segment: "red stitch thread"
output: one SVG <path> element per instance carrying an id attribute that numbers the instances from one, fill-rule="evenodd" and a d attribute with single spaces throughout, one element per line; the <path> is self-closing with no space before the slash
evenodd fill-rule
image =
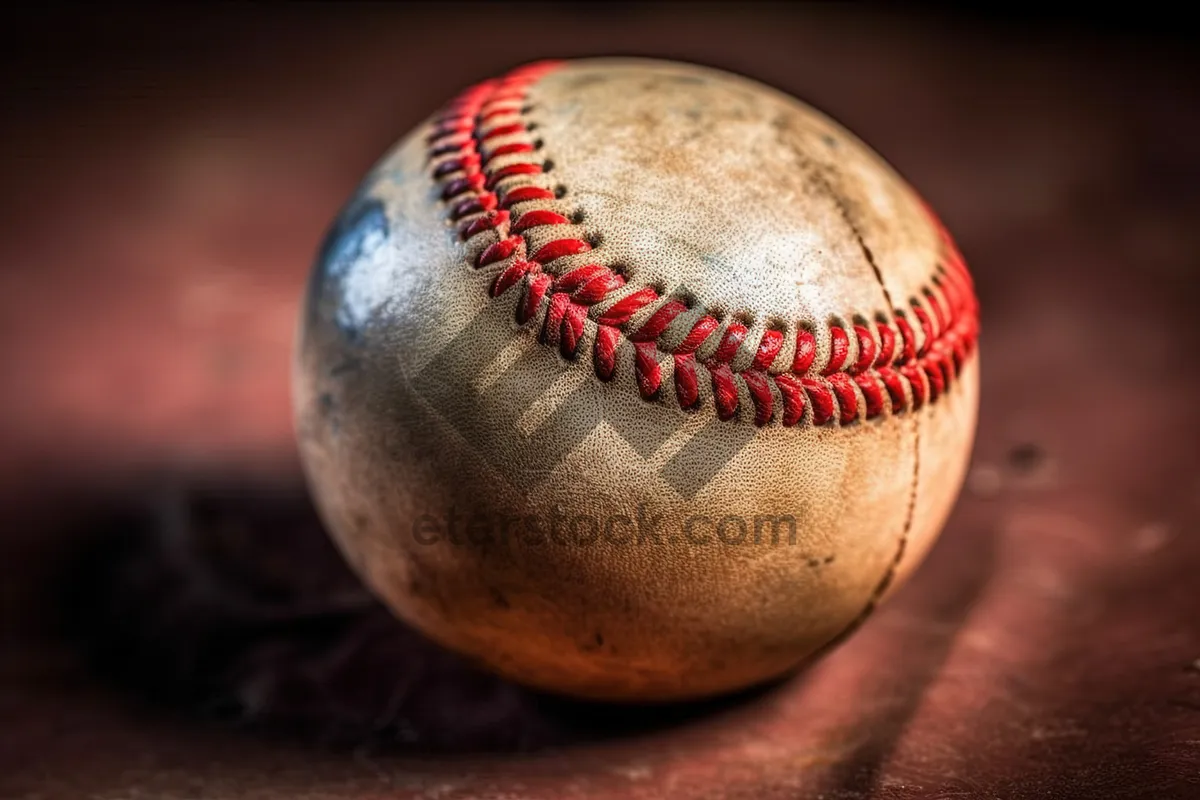
<path id="1" fill-rule="evenodd" d="M 812 332 L 801 328 L 797 333 L 796 342 L 796 349 L 793 363 L 792 372 L 802 375 L 808 371 L 814 361 L 816 353 L 816 346 L 815 337 Z"/>
<path id="2" fill-rule="evenodd" d="M 538 274 L 531 279 L 524 301 L 518 312 L 518 320 L 523 323 L 532 318 L 538 310 L 551 282 L 550 276 L 543 274 Z"/>
<path id="3" fill-rule="evenodd" d="M 515 259 L 513 263 L 496 277 L 492 287 L 492 296 L 496 297 L 505 292 L 519 281 L 525 274 L 540 268 L 536 263 L 519 259 Z"/>
<path id="4" fill-rule="evenodd" d="M 889 367 L 881 367 L 876 373 L 882 382 L 891 400 L 891 409 L 893 413 L 900 413 L 903 409 L 905 402 L 905 394 L 903 382 L 895 370 Z"/>
<path id="5" fill-rule="evenodd" d="M 768 370 L 774 361 L 783 344 L 783 336 L 781 332 L 773 330 L 766 330 L 762 337 L 751 368 L 759 370 Z"/>
<path id="6" fill-rule="evenodd" d="M 540 164 L 517 163 L 496 169 L 489 174 L 485 185 L 490 189 L 494 189 L 503 179 L 520 175 L 531 175 L 540 173 L 544 170 Z"/>
<path id="7" fill-rule="evenodd" d="M 457 203 L 452 207 L 451 214 L 451 218 L 456 220 L 469 215 L 493 210 L 496 206 L 496 197 L 490 193 L 488 194 L 467 198 Z"/>
<path id="8" fill-rule="evenodd" d="M 739 323 L 731 323 L 728 327 L 719 347 L 713 357 L 714 362 L 728 362 L 732 360 L 747 334 L 747 328 Z"/>
<path id="9" fill-rule="evenodd" d="M 906 318 L 902 316 L 897 316 L 895 322 L 900 333 L 901 343 L 901 351 L 898 359 L 903 362 L 911 362 L 916 359 L 915 337 L 914 333 Z"/>
<path id="10" fill-rule="evenodd" d="M 554 199 L 555 195 L 551 191 L 534 186 L 526 186 L 522 187 L 517 187 L 505 193 L 503 198 L 500 202 L 501 207 L 508 208 L 517 203 L 535 200 L 549 200 Z"/>
<path id="11" fill-rule="evenodd" d="M 564 225 L 570 222 L 565 216 L 549 210 L 538 209 L 523 213 L 512 227 L 513 233 L 521 233 L 530 228 L 547 225 Z"/>
<path id="12" fill-rule="evenodd" d="M 488 212 L 463 226 L 461 233 L 462 238 L 467 239 L 485 231 L 497 228 L 509 222 L 509 215 L 507 211 L 501 211 L 496 211 Z"/>
<path id="13" fill-rule="evenodd" d="M 720 323 L 713 317 L 705 315 L 697 321 L 684 339 L 674 352 L 681 354 L 687 354 L 694 353 L 719 327 Z"/>
<path id="14" fill-rule="evenodd" d="M 840 422 L 844 425 L 854 421 L 858 415 L 858 404 L 853 380 L 846 372 L 836 372 L 826 376 L 837 399 L 840 412 Z"/>
<path id="15" fill-rule="evenodd" d="M 771 420 L 773 412 L 773 396 L 770 390 L 767 374 L 763 371 L 752 369 L 740 373 L 750 393 L 755 406 L 755 413 L 754 424 L 761 427 Z"/>
<path id="16" fill-rule="evenodd" d="M 924 373 L 916 363 L 902 365 L 899 369 L 900 374 L 908 380 L 912 393 L 913 410 L 919 410 L 924 404 L 926 397 L 926 379 Z"/>
<path id="17" fill-rule="evenodd" d="M 813 424 L 818 426 L 826 423 L 833 416 L 833 396 L 830 389 L 815 379 L 801 378 L 801 384 L 808 396 L 809 403 L 813 410 Z"/>
<path id="18" fill-rule="evenodd" d="M 587 308 L 573 302 L 568 308 L 564 320 L 563 339 L 564 343 L 563 354 L 567 356 L 574 356 L 585 329 L 585 324 Z"/>
<path id="19" fill-rule="evenodd" d="M 880 321 L 877 325 L 877 329 L 880 339 L 880 345 L 877 357 L 875 363 L 875 367 L 883 367 L 891 363 L 894 356 L 896 340 L 895 334 L 889 326 Z"/>
<path id="20" fill-rule="evenodd" d="M 544 323 L 543 334 L 543 340 L 555 347 L 560 344 L 562 324 L 570 302 L 570 296 L 564 293 L 554 293 L 551 297 Z"/>
<path id="21" fill-rule="evenodd" d="M 504 260 L 511 256 L 524 242 L 520 236 L 513 236 L 493 244 L 483 251 L 476 263 L 480 268 L 496 262 Z"/>
<path id="22" fill-rule="evenodd" d="M 590 308 L 600 305 L 594 316 L 595 335 L 592 357 L 596 375 L 604 381 L 613 378 L 622 336 L 633 345 L 635 376 L 641 396 L 651 399 L 661 391 L 660 338 L 688 309 L 682 301 L 668 298 L 632 331 L 621 331 L 635 315 L 665 299 L 652 287 L 640 288 L 609 304 L 608 298 L 627 284 L 621 272 L 598 263 L 569 268 L 557 277 L 544 271 L 545 264 L 592 250 L 587 240 L 569 235 L 544 241 L 530 257 L 522 234 L 530 229 L 573 224 L 563 213 L 544 207 L 518 212 L 513 207 L 526 202 L 552 202 L 560 195 L 535 183 L 552 165 L 532 157 L 541 144 L 527 138 L 531 127 L 523 120 L 529 87 L 558 65 L 554 62 L 538 62 L 467 89 L 435 117 L 427 136 L 432 175 L 462 238 L 495 237 L 476 258 L 478 268 L 501 265 L 489 291 L 493 297 L 519 287 L 518 322 L 528 322 L 545 306 L 541 337 L 567 357 L 574 357 L 586 334 Z M 771 369 L 784 346 L 784 334 L 769 328 L 760 335 L 750 365 L 736 374 L 730 365 L 750 332 L 739 322 L 722 323 L 708 313 L 693 318 L 673 352 L 675 398 L 682 409 L 694 409 L 700 404 L 698 363 L 710 372 L 717 416 L 727 420 L 738 415 L 740 377 L 753 403 L 755 425 L 764 425 L 777 416 L 785 427 L 800 424 L 808 407 L 814 426 L 835 420 L 842 425 L 919 408 L 944 394 L 975 347 L 978 330 L 978 307 L 970 274 L 953 240 L 930 210 L 942 246 L 934 276 L 903 309 L 891 309 L 891 320 L 878 319 L 874 325 L 829 325 L 830 357 L 818 366 L 815 334 L 798 322 L 790 369 L 772 375 Z M 702 363 L 696 354 L 711 340 L 717 343 Z M 772 381 L 779 394 L 780 408 L 776 416 Z M 908 317 L 910 313 L 921 330 L 919 337 Z M 856 355 L 850 363 L 852 329 Z"/>
<path id="23" fill-rule="evenodd" d="M 917 356 L 922 357 L 927 353 L 930 345 L 934 339 L 935 334 L 932 321 L 929 315 L 921 305 L 914 300 L 911 305 L 915 316 L 917 317 L 923 332 L 923 339 L 920 346 L 917 351 Z"/>
<path id="24" fill-rule="evenodd" d="M 661 381 L 661 369 L 656 359 L 657 349 L 653 341 L 635 342 L 635 369 L 637 382 L 642 396 L 648 399 L 653 397 L 658 391 Z"/>
<path id="25" fill-rule="evenodd" d="M 786 426 L 793 426 L 799 423 L 803 416 L 805 405 L 803 388 L 798 378 L 791 374 L 786 373 L 775 376 L 775 382 L 780 391 L 784 408 L 781 422 Z"/>
<path id="26" fill-rule="evenodd" d="M 830 330 L 830 358 L 822 374 L 827 376 L 836 372 L 842 368 L 849 354 L 849 338 L 845 330 L 839 326 L 832 326 Z"/>
<path id="27" fill-rule="evenodd" d="M 739 404 L 737 389 L 733 374 L 727 363 L 719 362 L 709 367 L 712 376 L 714 399 L 718 416 L 721 420 L 729 420 L 735 415 Z"/>
<path id="28" fill-rule="evenodd" d="M 657 311 L 635 332 L 628 337 L 634 342 L 648 341 L 656 341 L 675 318 L 686 310 L 686 306 L 681 302 L 674 300 L 670 300 Z"/>
<path id="29" fill-rule="evenodd" d="M 878 416 L 883 413 L 883 390 L 880 386 L 880 382 L 877 375 L 868 373 L 854 375 L 854 380 L 863 394 L 866 405 L 866 415 L 868 419 Z"/>
<path id="30" fill-rule="evenodd" d="M 488 157 L 492 157 L 517 153 L 531 152 L 535 149 L 532 144 L 526 143 L 510 143 L 489 150 Z"/>
<path id="31" fill-rule="evenodd" d="M 606 268 L 597 264 L 591 264 L 576 269 L 562 275 L 555 281 L 555 288 L 559 291 L 572 292 L 601 275 L 609 273 Z"/>
<path id="32" fill-rule="evenodd" d="M 613 376 L 615 368 L 615 352 L 620 336 L 620 331 L 617 327 L 608 325 L 598 325 L 594 350 L 594 361 L 596 374 L 603 380 L 610 380 Z"/>
<path id="33" fill-rule="evenodd" d="M 539 248 L 532 259 L 543 264 L 563 257 L 589 251 L 591 247 L 587 242 L 577 239 L 560 239 L 548 243 Z M 526 220 L 531 214 L 522 214 L 522 220 Z M 563 224 L 561 223 L 541 223 L 545 224 Z"/>
<path id="34" fill-rule="evenodd" d="M 657 292 L 652 288 L 645 288 L 619 301 L 606 312 L 599 317 L 598 323 L 617 326 L 625 324 L 637 311 L 658 299 Z"/>
<path id="35" fill-rule="evenodd" d="M 854 329 L 859 349 L 859 355 L 850 371 L 854 373 L 861 373 L 874 363 L 876 352 L 876 345 L 868 330 L 863 325 L 855 325 Z"/>
<path id="36" fill-rule="evenodd" d="M 678 353 L 674 355 L 674 378 L 677 397 L 682 408 L 689 409 L 695 406 L 698 402 L 698 383 L 696 373 L 696 363 L 694 355 L 690 353 Z"/>

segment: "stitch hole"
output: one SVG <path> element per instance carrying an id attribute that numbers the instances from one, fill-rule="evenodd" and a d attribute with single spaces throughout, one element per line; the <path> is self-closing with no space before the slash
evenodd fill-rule
<path id="1" fill-rule="evenodd" d="M 592 249 L 597 249 L 603 244 L 604 238 L 600 232 L 593 231 L 585 234 L 584 239 Z M 659 294 L 663 294 L 663 290 L 658 290 Z M 582 217 L 578 220 L 582 222 Z M 576 212 L 581 214 L 583 212 Z"/>
<path id="2" fill-rule="evenodd" d="M 537 130 L 540 126 L 535 122 L 530 122 L 525 125 L 526 131 L 531 132 Z"/>
<path id="3" fill-rule="evenodd" d="M 554 162 L 548 159 L 543 162 L 542 169 L 544 173 L 550 173 L 554 168 Z"/>
<path id="4" fill-rule="evenodd" d="M 563 184 L 559 184 L 555 186 L 554 190 L 555 199 L 561 199 L 566 196 L 568 191 L 567 187 Z"/>
<path id="5" fill-rule="evenodd" d="M 743 310 L 734 313 L 733 318 L 734 321 L 743 325 L 748 328 L 754 327 L 755 317 L 752 312 Z"/>
<path id="6" fill-rule="evenodd" d="M 715 319 L 719 323 L 724 323 L 727 315 L 726 309 L 720 305 L 711 305 L 705 308 L 705 313 Z"/>
<path id="7" fill-rule="evenodd" d="M 583 223 L 586 218 L 586 213 L 581 207 L 573 212 L 572 213 L 569 218 L 572 223 L 577 225 Z M 593 243 L 589 241 L 589 245 Z"/>
<path id="8" fill-rule="evenodd" d="M 680 302 L 690 311 L 695 307 L 697 300 L 694 294 L 691 290 L 681 287 L 674 293 L 674 298 Z"/>
<path id="9" fill-rule="evenodd" d="M 519 109 L 519 113 L 523 115 L 527 115 L 533 111 L 537 108 L 536 104 L 531 103 L 523 106 Z"/>
<path id="10" fill-rule="evenodd" d="M 535 151 L 539 151 L 543 149 L 544 145 L 544 140 L 540 138 L 533 140 L 532 146 Z"/>
<path id="11" fill-rule="evenodd" d="M 868 322 L 867 318 L 861 314 L 854 314 L 851 319 L 852 325 L 858 325 L 867 326 Z"/>
<path id="12" fill-rule="evenodd" d="M 780 316 L 771 316 L 767 318 L 765 325 L 766 329 L 782 333 L 786 333 L 788 329 L 788 322 Z"/>

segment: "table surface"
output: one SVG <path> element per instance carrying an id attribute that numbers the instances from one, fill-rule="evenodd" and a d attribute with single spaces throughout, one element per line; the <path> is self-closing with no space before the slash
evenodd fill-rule
<path id="1" fill-rule="evenodd" d="M 1194 59 L 1179 42 L 886 16 L 842 9 L 609 8 L 585 5 L 508 8 L 231 10 L 186 21 L 158 16 L 41 21 L 48 48 L 11 65 L 0 175 L 0 547 L 4 574 L 0 632 L 0 796 L 19 798 L 255 798 L 1054 797 L 1200 797 L 1200 380 L 1189 359 L 1200 347 L 1193 303 L 1200 283 L 1200 117 Z M 312 529 L 304 503 L 269 489 L 296 483 L 288 394 L 289 356 L 299 293 L 323 229 L 365 170 L 391 142 L 464 84 L 531 58 L 599 53 L 659 54 L 733 69 L 782 87 L 842 120 L 899 168 L 941 213 L 972 266 L 983 307 L 981 422 L 969 481 L 941 540 L 915 578 L 850 640 L 790 681 L 729 701 L 682 709 L 618 711 L 563 704 L 480 679 L 386 620 L 370 622 L 402 672 L 413 654 L 448 675 L 432 696 L 450 697 L 454 720 L 425 708 L 417 738 L 356 747 L 297 731 L 229 725 L 132 691 L 97 672 L 59 625 L 58 604 L 92 584 L 64 584 L 65 564 L 101 564 L 99 507 L 148 506 L 214 479 L 249 497 L 250 531 Z M 525 725 L 516 742 L 469 718 L 507 697 L 500 719 Z M 264 521 L 250 486 L 283 503 L 288 522 Z M 165 625 L 161 640 L 175 646 L 191 634 Z M 159 613 L 149 601 L 128 619 Z"/>

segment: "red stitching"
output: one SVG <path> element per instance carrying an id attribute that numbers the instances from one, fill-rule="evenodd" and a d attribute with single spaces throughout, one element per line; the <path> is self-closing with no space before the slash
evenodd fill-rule
<path id="1" fill-rule="evenodd" d="M 727 363 L 717 362 L 709 366 L 713 384 L 713 394 L 718 416 L 721 420 L 729 420 L 735 415 L 739 404 L 737 389 L 733 374 Z"/>
<path id="2" fill-rule="evenodd" d="M 548 200 L 554 199 L 555 195 L 552 191 L 533 186 L 527 186 L 523 187 L 518 187 L 506 192 L 500 202 L 501 207 L 508 208 L 517 203 L 526 201 L 543 199 Z"/>
<path id="3" fill-rule="evenodd" d="M 866 418 L 873 418 L 883 413 L 883 392 L 878 375 L 873 375 L 868 372 L 854 376 L 855 382 L 862 392 L 866 405 Z"/>
<path id="4" fill-rule="evenodd" d="M 657 394 L 661 382 L 661 369 L 656 358 L 657 348 L 653 341 L 634 342 L 635 352 L 635 375 L 642 397 L 649 399 Z"/>
<path id="5" fill-rule="evenodd" d="M 755 414 L 754 423 L 758 426 L 763 426 L 772 419 L 773 409 L 773 396 L 770 391 L 767 372 L 759 370 L 751 369 L 740 373 L 755 404 Z"/>
<path id="6" fill-rule="evenodd" d="M 783 345 L 783 333 L 773 330 L 766 330 L 761 338 L 757 352 L 751 368 L 764 371 L 769 369 Z"/>
<path id="7" fill-rule="evenodd" d="M 809 403 L 812 409 L 814 425 L 823 425 L 833 417 L 833 395 L 828 387 L 815 379 L 802 377 L 800 383 L 808 397 Z"/>
<path id="8" fill-rule="evenodd" d="M 557 63 L 545 62 L 524 67 L 466 90 L 435 117 L 427 136 L 431 173 L 461 238 L 494 237 L 475 258 L 477 268 L 496 266 L 499 270 L 489 289 L 492 296 L 518 289 L 517 318 L 523 324 L 543 312 L 540 339 L 566 357 L 575 358 L 591 324 L 595 330 L 591 356 L 596 375 L 604 381 L 613 378 L 622 341 L 631 343 L 638 392 L 648 400 L 661 394 L 663 358 L 671 355 L 675 400 L 689 411 L 702 405 L 698 367 L 708 369 L 717 416 L 725 421 L 737 416 L 743 395 L 751 401 L 754 424 L 762 426 L 777 418 L 784 426 L 799 425 L 807 417 L 812 425 L 847 424 L 918 409 L 942 396 L 957 377 L 978 341 L 978 307 L 971 278 L 959 251 L 941 223 L 929 212 L 940 241 L 939 262 L 930 281 L 906 305 L 870 322 L 828 323 L 828 336 L 819 338 L 807 322 L 797 321 L 790 363 L 772 371 L 787 342 L 783 331 L 766 328 L 736 372 L 733 365 L 751 330 L 744 324 L 694 312 L 683 299 L 662 296 L 655 287 L 629 288 L 621 271 L 603 264 L 565 261 L 593 251 L 569 216 L 543 204 L 554 203 L 562 193 L 542 185 L 553 164 L 537 156 L 542 143 L 533 140 L 525 118 L 528 89 Z M 517 205 L 534 202 L 540 206 L 520 210 Z M 670 331 L 674 346 L 660 341 Z M 828 346 L 821 364 L 822 339 Z"/>
<path id="9" fill-rule="evenodd" d="M 677 397 L 682 408 L 689 409 L 695 406 L 699 402 L 698 383 L 696 372 L 696 364 L 694 354 L 690 353 L 678 353 L 674 355 L 674 377 Z"/>
<path id="10" fill-rule="evenodd" d="M 854 329 L 858 346 L 859 354 L 850 371 L 859 374 L 874 364 L 876 353 L 876 346 L 875 341 L 868 330 L 863 325 L 855 325 Z"/>
<path id="11" fill-rule="evenodd" d="M 633 341 L 656 341 L 675 318 L 688 309 L 684 304 L 676 300 L 670 300 L 657 311 L 636 331 L 628 336 Z"/>
<path id="12" fill-rule="evenodd" d="M 839 419 L 842 424 L 847 424 L 854 421 L 858 415 L 858 405 L 854 382 L 848 373 L 836 372 L 826 376 L 837 400 L 840 413 Z"/>
<path id="13" fill-rule="evenodd" d="M 830 326 L 830 356 L 825 368 L 821 371 L 822 375 L 828 376 L 840 370 L 843 366 L 849 354 L 849 338 L 844 328 L 837 326 Z"/>
<path id="14" fill-rule="evenodd" d="M 745 326 L 738 323 L 731 323 L 728 327 L 717 350 L 712 357 L 715 362 L 728 362 L 733 359 L 749 331 Z"/>
<path id="15" fill-rule="evenodd" d="M 781 394 L 784 406 L 782 421 L 785 426 L 792 426 L 798 424 L 802 419 L 806 403 L 804 391 L 799 379 L 791 374 L 786 373 L 775 376 L 775 382 Z"/>
<path id="16" fill-rule="evenodd" d="M 614 326 L 598 325 L 594 353 L 595 371 L 602 380 L 610 380 L 614 374 L 615 366 L 615 352 L 620 340 L 620 329 Z"/>
<path id="17" fill-rule="evenodd" d="M 689 354 L 694 353 L 720 326 L 720 322 L 713 317 L 705 315 L 697 321 L 681 343 L 676 347 L 675 352 L 679 354 Z"/>
<path id="18" fill-rule="evenodd" d="M 795 354 L 791 371 L 797 374 L 806 374 L 816 357 L 816 342 L 815 337 L 811 331 L 802 328 L 797 331 Z"/>

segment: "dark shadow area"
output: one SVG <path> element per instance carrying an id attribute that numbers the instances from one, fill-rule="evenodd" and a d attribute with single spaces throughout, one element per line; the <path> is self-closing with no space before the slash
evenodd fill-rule
<path id="1" fill-rule="evenodd" d="M 972 611 L 991 583 L 996 570 L 996 536 L 992 529 L 951 525 L 925 566 L 925 572 L 939 575 L 942 580 L 929 580 L 913 585 L 904 604 L 907 613 L 934 626 L 937 632 L 890 638 L 887 661 L 893 668 L 874 671 L 879 680 L 872 685 L 871 692 L 878 698 L 892 698 L 887 704 L 875 703 L 864 710 L 855 724 L 868 735 L 830 770 L 827 779 L 832 797 L 853 796 L 871 797 L 882 789 L 881 781 L 889 760 L 930 689 L 938 680 L 949 656 Z"/>
<path id="2" fill-rule="evenodd" d="M 591 703 L 551 696 L 514 685 L 437 646 L 397 620 L 361 587 L 324 531 L 302 487 L 225 478 L 173 481 L 149 503 L 114 499 L 84 505 L 69 538 L 86 543 L 70 558 L 58 591 L 67 634 L 82 650 L 91 669 L 143 701 L 190 716 L 327 746 L 410 752 L 505 752 L 535 750 L 659 730 L 715 713 L 763 690 L 713 701 L 649 707 Z"/>

